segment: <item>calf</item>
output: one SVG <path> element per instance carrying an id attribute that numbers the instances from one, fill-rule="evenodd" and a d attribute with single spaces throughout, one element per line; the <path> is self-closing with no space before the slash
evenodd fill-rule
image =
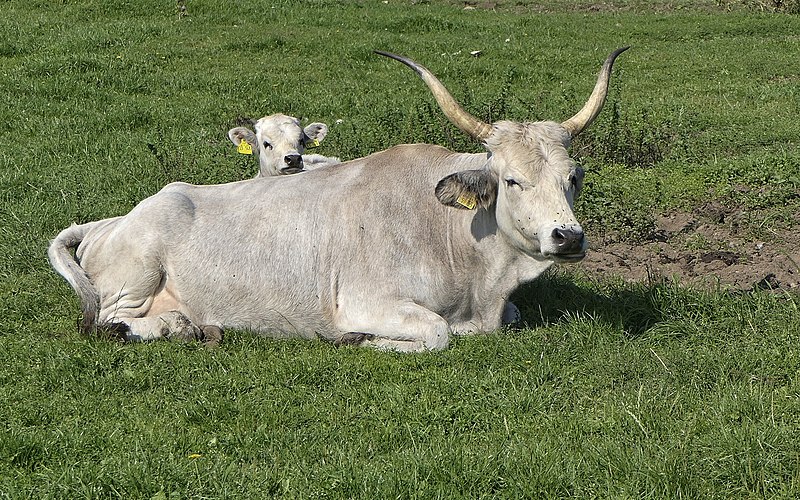
<path id="1" fill-rule="evenodd" d="M 291 174 L 340 163 L 337 157 L 327 157 L 316 154 L 307 155 L 303 154 L 308 146 L 317 146 L 327 136 L 328 128 L 324 123 L 313 123 L 302 129 L 299 119 L 281 114 L 274 114 L 260 119 L 254 123 L 255 131 L 242 127 L 233 128 L 227 133 L 230 139 L 243 153 L 250 154 L 255 153 L 259 158 L 260 169 L 256 177 L 262 177 Z"/>

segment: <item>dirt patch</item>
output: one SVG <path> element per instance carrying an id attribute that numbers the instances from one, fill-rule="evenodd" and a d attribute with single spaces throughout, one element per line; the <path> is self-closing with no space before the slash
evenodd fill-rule
<path id="1" fill-rule="evenodd" d="M 604 1 L 590 0 L 550 0 L 534 1 L 504 0 L 449 0 L 449 4 L 468 10 L 480 9 L 485 10 L 503 10 L 522 14 L 537 13 L 562 13 L 566 12 L 589 13 L 609 13 L 624 12 L 657 13 L 690 12 L 713 13 L 724 12 L 732 10 L 746 10 L 746 8 L 732 0 L 690 0 L 608 0 Z M 418 3 L 423 4 L 430 3 L 429 0 L 412 0 L 412 4 Z"/>
<path id="2" fill-rule="evenodd" d="M 590 234 L 590 250 L 585 258 L 578 266 L 591 275 L 617 275 L 628 281 L 669 278 L 691 286 L 731 288 L 745 290 L 756 288 L 784 290 L 800 290 L 800 216 L 782 231 L 766 231 L 760 234 L 761 238 L 753 237 L 752 223 L 741 224 L 744 215 L 740 210 L 712 203 L 698 209 L 691 213 L 676 212 L 657 216 L 655 230 L 641 242 L 619 241 L 612 235 L 601 236 Z"/>

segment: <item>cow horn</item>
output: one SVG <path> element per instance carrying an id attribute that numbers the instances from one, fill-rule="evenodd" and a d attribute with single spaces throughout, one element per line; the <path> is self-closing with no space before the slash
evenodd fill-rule
<path id="1" fill-rule="evenodd" d="M 448 119 L 461 130 L 475 139 L 483 142 L 489 135 L 492 129 L 491 125 L 480 120 L 467 112 L 458 104 L 445 87 L 429 70 L 410 59 L 391 53 L 376 50 L 375 53 L 400 61 L 417 72 L 424 82 L 429 88 L 440 107 Z"/>
<path id="2" fill-rule="evenodd" d="M 611 70 L 614 62 L 617 56 L 630 47 L 624 47 L 616 50 L 607 58 L 601 70 L 597 81 L 593 91 L 589 99 L 580 111 L 575 115 L 562 123 L 562 125 L 570 134 L 573 137 L 577 136 L 583 130 L 597 117 L 602 109 L 606 98 Z"/>

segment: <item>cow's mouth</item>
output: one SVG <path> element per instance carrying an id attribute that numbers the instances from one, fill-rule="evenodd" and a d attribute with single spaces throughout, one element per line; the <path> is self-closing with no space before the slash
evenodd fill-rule
<path id="1" fill-rule="evenodd" d="M 280 174 L 285 175 L 289 175 L 299 173 L 304 171 L 304 167 L 285 167 L 280 170 Z"/>
<path id="2" fill-rule="evenodd" d="M 555 263 L 575 263 L 580 261 L 585 258 L 587 252 L 583 251 L 582 252 L 571 254 L 552 254 L 551 257 Z"/>

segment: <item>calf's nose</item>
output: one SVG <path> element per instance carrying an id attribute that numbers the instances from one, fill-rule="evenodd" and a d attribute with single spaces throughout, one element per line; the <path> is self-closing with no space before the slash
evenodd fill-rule
<path id="1" fill-rule="evenodd" d="M 284 161 L 287 165 L 280 169 L 280 174 L 292 174 L 301 172 L 304 168 L 304 165 L 301 154 L 289 154 L 284 157 Z"/>
<path id="2" fill-rule="evenodd" d="M 303 163 L 302 156 L 299 154 L 289 154 L 284 157 L 284 161 L 288 167 L 293 168 L 303 168 Z"/>

